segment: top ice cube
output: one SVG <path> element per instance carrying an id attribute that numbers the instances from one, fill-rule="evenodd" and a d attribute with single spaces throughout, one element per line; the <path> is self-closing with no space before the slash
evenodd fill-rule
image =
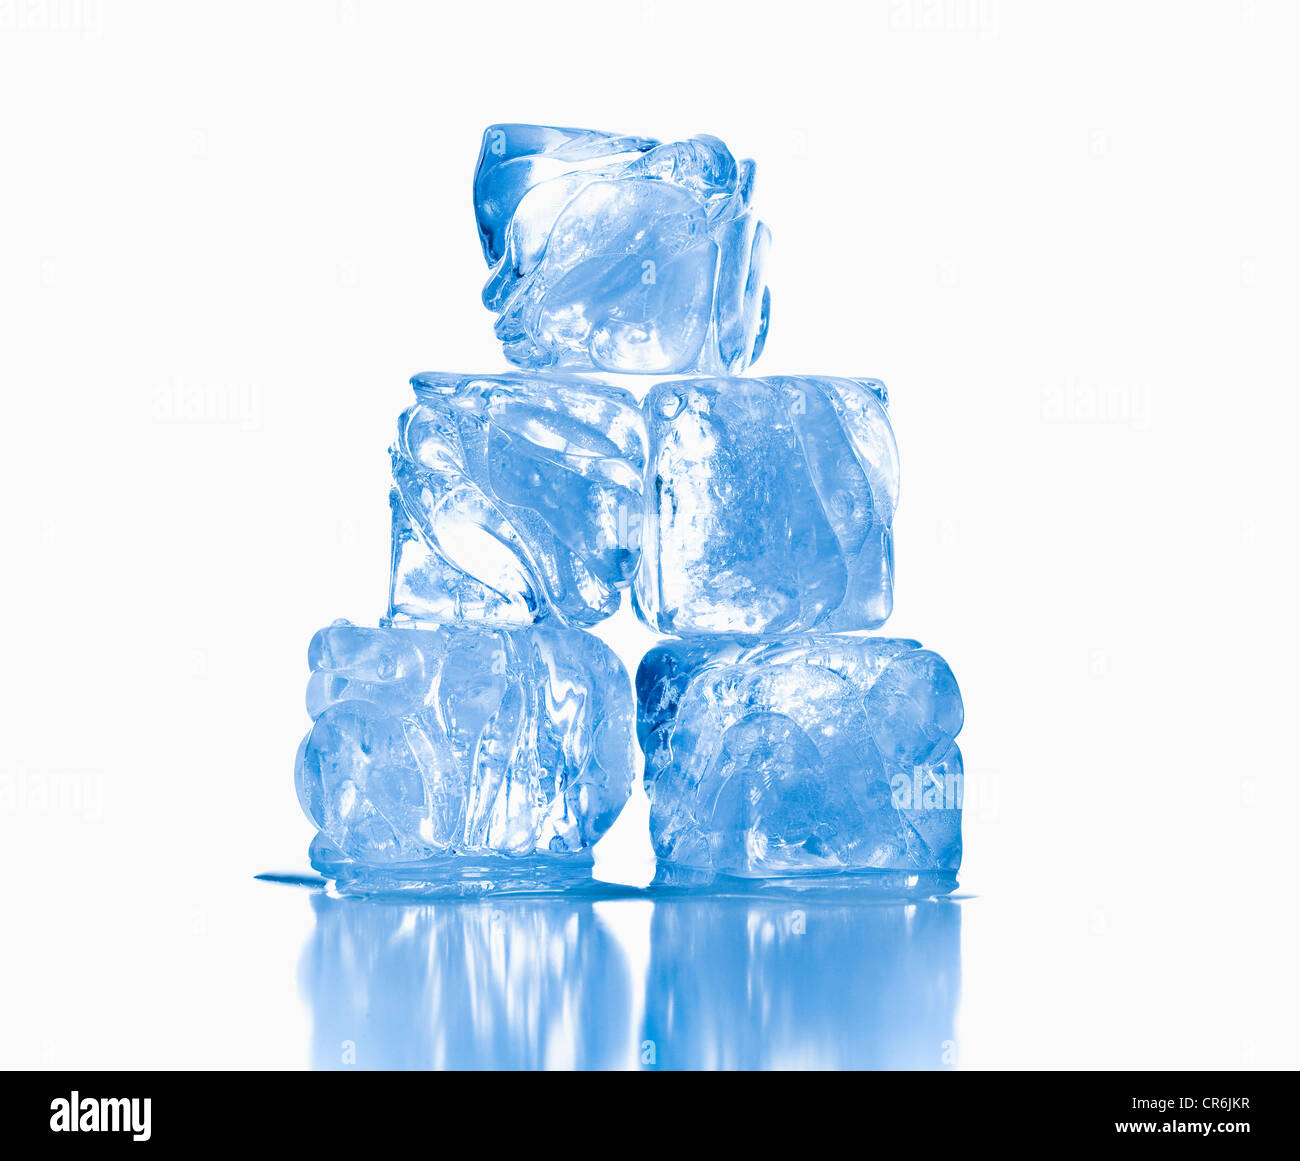
<path id="1" fill-rule="evenodd" d="M 474 179 L 475 212 L 483 253 L 492 270 L 483 292 L 484 305 L 498 314 L 496 330 L 508 359 L 518 366 L 649 374 L 738 373 L 759 357 L 765 341 L 770 299 L 763 273 L 771 234 L 750 210 L 755 164 L 736 160 L 721 140 L 707 135 L 672 143 L 587 130 L 500 123 L 486 129 Z"/>

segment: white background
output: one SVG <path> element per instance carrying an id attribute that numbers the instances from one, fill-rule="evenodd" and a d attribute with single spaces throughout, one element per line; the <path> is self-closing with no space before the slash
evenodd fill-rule
<path id="1" fill-rule="evenodd" d="M 255 872 L 302 867 L 308 834 L 290 785 L 311 632 L 339 615 L 372 622 L 383 611 L 388 551 L 387 445 L 413 371 L 503 369 L 478 292 L 486 274 L 473 226 L 469 182 L 483 126 L 498 119 L 591 126 L 663 137 L 710 131 L 759 164 L 758 207 L 773 230 L 773 329 L 757 370 L 879 376 L 890 385 L 903 466 L 894 634 L 916 636 L 948 657 L 965 691 L 968 794 L 960 1045 L 965 1066 L 1230 1067 L 1296 1064 L 1296 481 L 1300 11 L 1281 2 L 1035 4 L 1000 0 L 844 4 L 498 3 L 452 8 L 371 2 L 179 5 L 0 1 L 0 366 L 4 511 L 2 837 L 5 858 L 2 1063 L 12 1067 L 303 1065 L 309 1019 L 294 981 L 295 959 L 312 922 L 305 894 L 252 882 Z M 603 631 L 632 662 L 650 638 L 623 614 Z M 605 854 L 634 860 L 645 846 L 630 815 Z"/>

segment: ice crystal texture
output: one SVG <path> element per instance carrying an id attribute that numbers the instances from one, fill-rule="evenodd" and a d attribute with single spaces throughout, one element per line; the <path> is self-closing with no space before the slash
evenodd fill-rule
<path id="1" fill-rule="evenodd" d="M 751 211 L 754 163 L 736 160 L 721 140 L 705 135 L 671 143 L 587 130 L 500 123 L 486 129 L 474 180 L 474 204 L 482 249 L 491 272 L 483 291 L 483 303 L 498 315 L 496 332 L 511 363 L 532 368 L 568 368 L 624 373 L 739 373 L 761 354 L 770 310 L 764 270 L 771 234 Z"/>
<path id="2" fill-rule="evenodd" d="M 679 380 L 658 383 L 643 402 L 649 441 L 641 563 L 635 589 L 639 611 L 650 628 L 673 634 L 773 634 L 819 630 L 837 632 L 879 627 L 892 610 L 893 555 L 891 526 L 898 495 L 898 458 L 882 383 L 873 380 L 802 376 Z"/>
<path id="3" fill-rule="evenodd" d="M 455 627 L 433 629 L 359 627 L 342 621 L 318 632 L 310 644 L 307 707 L 315 723 L 299 749 L 295 779 L 301 804 L 333 852 L 365 865 L 386 868 L 452 854 L 564 854 L 587 849 L 611 825 L 629 795 L 632 776 L 633 701 L 627 673 L 612 652 L 598 639 L 579 630 L 542 626 L 516 632 Z"/>
<path id="4" fill-rule="evenodd" d="M 668 641 L 647 653 L 637 673 L 638 731 L 646 756 L 645 783 L 651 799 L 651 836 L 657 855 L 677 865 L 731 875 L 760 877 L 847 870 L 948 871 L 958 868 L 961 850 L 962 761 L 954 740 L 964 722 L 961 694 L 944 659 L 911 640 L 814 634 L 753 642 L 731 639 Z"/>
<path id="5" fill-rule="evenodd" d="M 401 416 L 393 449 L 392 550 L 389 615 L 394 622 L 421 621 L 521 626 L 551 618 L 573 625 L 592 625 L 615 611 L 637 565 L 645 439 L 641 412 L 629 392 L 597 381 L 523 373 L 489 376 L 429 373 L 411 380 L 418 401 Z"/>

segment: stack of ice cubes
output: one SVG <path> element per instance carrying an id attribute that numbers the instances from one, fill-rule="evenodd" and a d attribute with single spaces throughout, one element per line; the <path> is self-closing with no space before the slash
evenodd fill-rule
<path id="1" fill-rule="evenodd" d="M 962 699 L 947 663 L 916 641 L 867 635 L 891 614 L 898 459 L 884 384 L 875 379 L 801 375 L 742 377 L 763 349 L 770 316 L 765 270 L 770 234 L 751 209 L 755 169 L 712 136 L 671 143 L 583 130 L 504 124 L 486 130 L 473 184 L 478 232 L 490 273 L 482 294 L 513 372 L 417 374 L 392 447 L 392 556 L 388 612 L 376 629 L 337 621 L 312 639 L 307 704 L 314 723 L 296 759 L 297 794 L 317 830 L 311 862 L 347 891 L 477 893 L 560 889 L 591 881 L 591 851 L 630 796 L 640 741 L 653 845 L 667 881 L 772 880 L 853 872 L 892 884 L 951 884 L 960 859 Z M 633 687 L 618 657 L 588 629 L 616 612 L 628 587 L 641 621 L 667 638 L 642 658 Z M 642 399 L 598 374 L 656 375 Z"/>

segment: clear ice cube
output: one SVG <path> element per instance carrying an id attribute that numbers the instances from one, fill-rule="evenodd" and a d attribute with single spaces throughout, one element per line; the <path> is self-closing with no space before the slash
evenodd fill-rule
<path id="1" fill-rule="evenodd" d="M 480 240 L 491 273 L 483 292 L 483 303 L 498 315 L 496 333 L 510 362 L 529 368 L 566 368 L 621 373 L 740 372 L 758 357 L 764 344 L 770 308 L 764 271 L 771 233 L 751 212 L 754 163 L 735 159 L 722 141 L 706 135 L 671 143 L 588 130 L 499 123 L 486 129 L 474 180 L 474 200 Z"/>
<path id="2" fill-rule="evenodd" d="M 775 634 L 818 630 L 836 632 L 878 628 L 892 610 L 893 557 L 892 520 L 898 497 L 898 454 L 886 407 L 887 394 L 880 381 L 808 376 L 667 381 L 655 385 L 643 403 L 649 440 L 641 566 L 634 587 L 639 611 L 649 627 L 670 634 Z"/>
<path id="3" fill-rule="evenodd" d="M 958 685 L 944 660 L 911 640 L 814 634 L 757 641 L 700 638 L 666 642 L 647 653 L 637 672 L 638 732 L 646 758 L 645 783 L 651 800 L 650 833 L 658 857 L 681 867 L 756 878 L 849 870 L 925 872 L 957 870 L 961 853 L 962 760 L 955 741 L 964 718 Z"/>
<path id="4" fill-rule="evenodd" d="M 296 757 L 296 782 L 300 803 L 327 843 L 321 849 L 367 867 L 390 868 L 448 855 L 570 854 L 588 849 L 609 828 L 628 798 L 633 774 L 633 701 L 627 671 L 602 641 L 580 630 L 541 626 L 515 632 L 451 626 L 434 629 L 360 627 L 341 620 L 317 633 L 310 644 L 307 706 L 314 722 Z"/>
<path id="5" fill-rule="evenodd" d="M 593 625 L 616 610 L 638 564 L 645 440 L 642 418 L 634 398 L 626 390 L 592 380 L 521 373 L 499 376 L 427 373 L 411 380 L 418 401 L 401 416 L 393 448 L 392 545 L 389 616 L 391 622 L 454 622 L 516 627 L 552 618 L 573 625 Z"/>

